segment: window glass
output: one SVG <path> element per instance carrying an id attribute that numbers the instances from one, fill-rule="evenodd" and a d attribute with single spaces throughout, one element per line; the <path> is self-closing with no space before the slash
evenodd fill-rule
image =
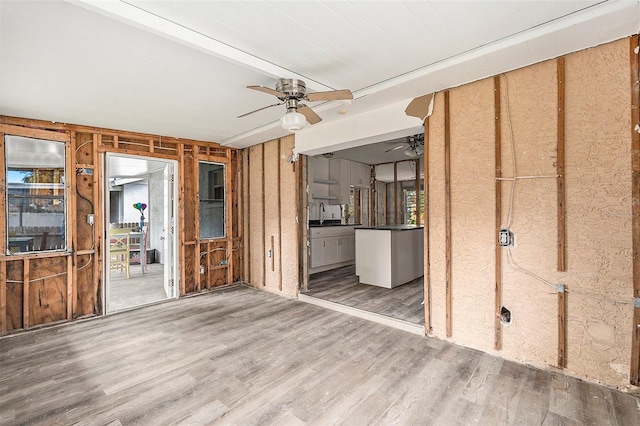
<path id="1" fill-rule="evenodd" d="M 7 223 L 7 249 L 12 254 L 36 251 L 66 249 L 65 231 L 66 215 L 65 170 L 65 144 L 61 142 L 6 135 L 5 139 L 6 189 Z"/>
<path id="2" fill-rule="evenodd" d="M 223 164 L 204 162 L 199 162 L 199 202 L 200 224 L 200 239 L 220 238 L 225 236 L 225 173 Z"/>

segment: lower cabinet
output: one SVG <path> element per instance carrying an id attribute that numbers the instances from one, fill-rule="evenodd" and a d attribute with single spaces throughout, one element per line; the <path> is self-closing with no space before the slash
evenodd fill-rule
<path id="1" fill-rule="evenodd" d="M 311 234 L 310 255 L 310 263 L 311 273 L 343 266 L 355 260 L 355 232 L 352 226 L 317 228 L 312 228 Z"/>

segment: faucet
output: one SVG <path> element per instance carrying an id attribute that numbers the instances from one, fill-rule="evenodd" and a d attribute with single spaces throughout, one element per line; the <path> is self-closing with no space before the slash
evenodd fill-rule
<path id="1" fill-rule="evenodd" d="M 319 213 L 318 211 L 319 217 L 320 225 L 322 225 L 324 221 L 324 213 L 325 211 L 324 204 L 322 201 L 319 206 Z"/>

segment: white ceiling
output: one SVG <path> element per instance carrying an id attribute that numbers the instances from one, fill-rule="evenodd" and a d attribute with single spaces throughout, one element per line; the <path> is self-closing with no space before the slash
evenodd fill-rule
<path id="1" fill-rule="evenodd" d="M 275 107 L 238 119 L 238 115 L 277 102 L 274 97 L 244 87 L 257 84 L 273 87 L 280 76 L 304 79 L 311 91 L 349 88 L 356 98 L 351 104 L 340 102 L 316 103 L 311 105 L 325 120 L 300 132 L 301 136 L 317 127 L 363 114 L 422 95 L 637 33 L 640 29 L 640 7 L 636 0 L 584 1 L 226 1 L 23 1 L 1 0 L 0 5 L 0 114 L 89 125 L 217 142 L 236 147 L 244 147 L 286 134 L 277 123 L 285 108 Z"/>

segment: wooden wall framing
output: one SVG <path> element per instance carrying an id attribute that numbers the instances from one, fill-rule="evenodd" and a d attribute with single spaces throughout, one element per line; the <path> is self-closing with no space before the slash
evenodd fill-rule
<path id="1" fill-rule="evenodd" d="M 640 105 L 640 54 L 638 50 L 640 49 L 639 36 L 630 37 L 630 53 L 631 119 L 632 195 L 632 227 L 633 273 L 633 292 L 634 304 L 632 328 L 632 341 L 630 371 L 630 382 L 636 386 L 640 385 L 640 126 Z"/>
<path id="2" fill-rule="evenodd" d="M 243 273 L 240 247 L 242 243 L 241 228 L 237 212 L 239 208 L 237 184 L 240 168 L 238 151 L 212 143 L 107 129 L 4 116 L 0 116 L 0 151 L 4 152 L 4 134 L 9 134 L 65 142 L 67 165 L 67 224 L 74 224 L 65 228 L 68 245 L 67 250 L 8 255 L 6 244 L 6 212 L 3 196 L 0 203 L 0 334 L 4 335 L 35 327 L 104 314 L 103 279 L 104 194 L 102 189 L 104 176 L 103 158 L 106 153 L 128 154 L 177 161 L 179 207 L 175 225 L 178 232 L 179 296 L 239 281 Z M 225 238 L 210 240 L 198 240 L 198 161 L 210 161 L 225 164 L 226 208 Z M 205 274 L 200 274 L 200 254 L 205 251 Z M 87 224 L 85 218 L 89 213 L 94 215 L 94 226 Z M 5 173 L 0 173 L 0 185 L 6 189 Z M 4 155 L 0 155 L 0 165 L 4 171 Z"/>

